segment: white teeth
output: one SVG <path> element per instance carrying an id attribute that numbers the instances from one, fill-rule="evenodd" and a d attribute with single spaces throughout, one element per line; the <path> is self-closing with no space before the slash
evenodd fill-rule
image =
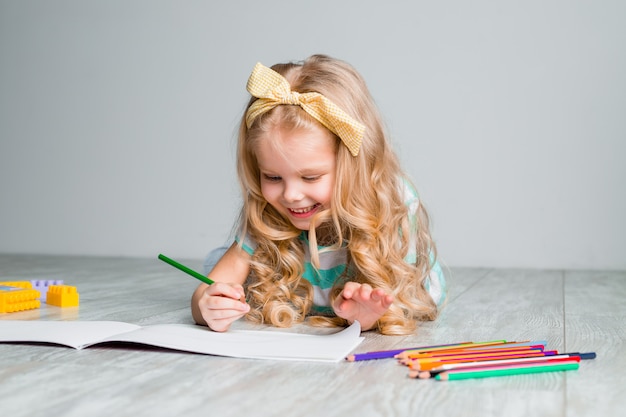
<path id="1" fill-rule="evenodd" d="M 316 205 L 310 207 L 301 209 L 291 209 L 289 210 L 297 214 L 303 214 L 309 212 L 318 206 Z"/>

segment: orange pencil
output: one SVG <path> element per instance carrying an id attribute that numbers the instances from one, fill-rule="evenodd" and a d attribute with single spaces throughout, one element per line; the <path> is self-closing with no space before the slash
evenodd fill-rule
<path id="1" fill-rule="evenodd" d="M 507 343 L 506 340 L 495 340 L 497 341 L 477 342 L 470 342 L 458 344 L 451 348 L 451 347 L 446 346 L 427 348 L 415 349 L 411 349 L 405 350 L 395 356 L 395 358 L 402 359 L 406 359 L 411 353 L 428 352 L 443 351 L 453 349 L 477 347 L 487 346 L 500 345 Z"/>
<path id="2" fill-rule="evenodd" d="M 535 355 L 540 356 L 548 356 L 557 354 L 557 351 L 547 351 L 534 350 L 530 351 L 520 351 L 496 353 L 497 352 L 488 352 L 476 354 L 470 354 L 462 353 L 454 355 L 432 357 L 416 358 L 406 362 L 411 363 L 427 363 L 441 361 L 440 362 L 466 360 L 471 359 L 492 358 L 496 359 L 511 356 L 531 356 Z"/>
<path id="3" fill-rule="evenodd" d="M 518 358 L 550 356 L 554 355 L 552 352 L 547 354 L 545 352 L 527 353 L 514 353 L 507 355 L 499 355 L 491 356 L 487 355 L 467 356 L 461 356 L 453 358 L 448 358 L 444 359 L 438 358 L 429 358 L 421 360 L 415 360 L 408 364 L 411 369 L 418 370 L 425 370 L 446 364 L 469 362 L 475 362 L 493 360 L 498 360 Z"/>
<path id="4" fill-rule="evenodd" d="M 497 356 L 516 353 L 535 353 L 543 351 L 543 346 L 534 347 L 528 346 L 519 347 L 506 349 L 462 350 L 455 350 L 435 352 L 430 352 L 411 354 L 405 359 L 400 360 L 400 364 L 407 365 L 413 361 L 431 358 L 442 358 L 440 359 L 470 356 L 487 355 Z"/>
<path id="5" fill-rule="evenodd" d="M 465 350 L 453 350 L 437 352 L 431 352 L 417 353 L 409 355 L 407 359 L 418 359 L 434 357 L 444 357 L 464 355 L 494 354 L 492 355 L 522 352 L 532 352 L 543 351 L 543 346 L 524 346 L 522 347 L 516 347 L 505 349 L 487 349 Z"/>
<path id="6" fill-rule="evenodd" d="M 517 342 L 495 341 L 498 344 L 492 344 L 495 342 L 465 343 L 461 344 L 464 346 L 452 346 L 448 348 L 434 349 L 416 349 L 409 351 L 403 351 L 402 354 L 396 356 L 401 364 L 407 365 L 410 361 L 409 357 L 416 354 L 426 353 L 439 354 L 458 352 L 466 352 L 471 353 L 480 350 L 494 349 L 502 350 L 519 347 L 532 347 L 540 349 L 545 348 L 547 341 L 527 341 Z"/>

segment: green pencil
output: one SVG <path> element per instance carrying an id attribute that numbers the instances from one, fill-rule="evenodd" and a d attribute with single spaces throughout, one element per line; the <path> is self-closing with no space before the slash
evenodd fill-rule
<path id="1" fill-rule="evenodd" d="M 516 375 L 523 374 L 547 372 L 560 371 L 575 370 L 579 368 L 579 363 L 574 363 L 549 365 L 543 365 L 524 367 L 510 367 L 502 369 L 488 369 L 472 371 L 449 371 L 440 373 L 435 376 L 435 379 L 442 381 L 467 379 Z"/>
<path id="2" fill-rule="evenodd" d="M 201 281 L 205 283 L 210 285 L 214 283 L 214 281 L 203 275 L 175 261 L 159 253 L 158 258 L 159 259 L 184 272 Z"/>

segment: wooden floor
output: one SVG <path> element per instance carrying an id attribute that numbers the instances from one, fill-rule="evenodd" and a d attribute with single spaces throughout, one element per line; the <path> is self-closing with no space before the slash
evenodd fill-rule
<path id="1" fill-rule="evenodd" d="M 82 350 L 46 345 L 0 344 L 0 412 L 2 416 L 136 416 L 453 416 L 626 416 L 626 272 L 475 269 L 453 269 L 448 279 L 450 288 L 448 303 L 438 320 L 423 324 L 415 335 L 404 337 L 383 336 L 368 331 L 357 352 L 474 340 L 508 339 L 512 340 L 547 339 L 550 347 L 562 351 L 595 351 L 598 359 L 583 362 L 578 371 L 447 382 L 407 379 L 407 369 L 390 360 L 353 363 L 319 364 L 225 358 L 138 347 L 106 346 Z M 0 315 L 0 320 L 116 320 L 139 324 L 190 323 L 189 298 L 197 282 L 156 259 L 133 259 L 0 255 L 0 281 L 43 279 L 62 279 L 78 288 L 81 302 L 78 308 L 63 309 L 44 305 L 41 309 Z M 201 270 L 201 261 L 185 261 L 188 266 Z M 299 327 L 298 331 L 318 332 L 316 328 Z M 246 322 L 238 322 L 238 328 L 247 328 Z"/>

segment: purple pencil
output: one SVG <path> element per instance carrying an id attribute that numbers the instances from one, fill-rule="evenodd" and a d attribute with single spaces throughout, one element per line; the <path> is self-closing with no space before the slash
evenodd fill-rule
<path id="1" fill-rule="evenodd" d="M 346 357 L 346 360 L 352 362 L 356 361 L 371 360 L 390 358 L 394 358 L 398 354 L 407 350 L 413 350 L 426 349 L 448 347 L 452 347 L 456 346 L 460 344 L 467 344 L 473 342 L 464 342 L 460 343 L 448 344 L 442 345 L 438 345 L 418 347 L 407 348 L 391 350 L 376 351 L 368 352 L 364 353 L 352 354 Z"/>

